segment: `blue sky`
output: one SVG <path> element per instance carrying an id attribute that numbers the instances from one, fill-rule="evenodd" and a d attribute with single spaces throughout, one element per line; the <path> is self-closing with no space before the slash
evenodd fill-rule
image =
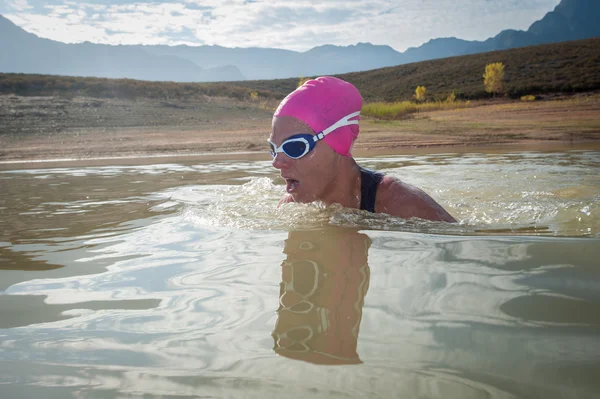
<path id="1" fill-rule="evenodd" d="M 347 45 L 365 42 L 390 46 L 400 51 L 419 45 L 433 38 L 452 36 L 470 40 L 483 40 L 505 29 L 526 29 L 558 4 L 560 0 L 314 0 L 269 1 L 265 0 L 188 0 L 177 2 L 154 0 L 127 1 L 123 0 L 97 1 L 31 0 L 3 0 L 0 4 L 0 13 L 22 28 L 39 36 L 68 43 L 87 41 L 110 44 L 157 44 L 220 45 L 228 47 L 271 47 L 302 51 L 324 44 Z"/>

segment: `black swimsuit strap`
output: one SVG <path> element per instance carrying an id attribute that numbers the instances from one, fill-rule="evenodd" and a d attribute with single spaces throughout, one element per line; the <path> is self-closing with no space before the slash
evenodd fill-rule
<path id="1" fill-rule="evenodd" d="M 373 213 L 375 212 L 375 203 L 377 191 L 378 186 L 384 176 L 381 173 L 369 170 L 359 166 L 359 168 L 361 175 L 361 199 L 360 210 L 366 210 Z"/>

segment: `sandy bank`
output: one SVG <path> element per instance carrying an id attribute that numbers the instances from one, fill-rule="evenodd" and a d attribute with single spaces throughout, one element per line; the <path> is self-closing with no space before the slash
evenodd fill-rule
<path id="1" fill-rule="evenodd" d="M 223 159 L 229 156 L 268 159 L 266 140 L 270 131 L 272 105 L 211 98 L 193 102 L 177 101 L 139 101 L 74 98 L 0 96 L 0 162 L 53 159 L 130 158 L 154 156 L 167 157 L 195 156 L 200 155 Z M 600 141 L 600 96 L 588 97 L 583 96 L 561 101 L 480 103 L 469 108 L 416 114 L 409 119 L 397 121 L 381 121 L 364 118 L 361 122 L 361 133 L 355 145 L 355 156 L 403 152 L 415 148 L 435 148 L 510 145 L 533 149 L 556 145 L 584 145 Z"/>

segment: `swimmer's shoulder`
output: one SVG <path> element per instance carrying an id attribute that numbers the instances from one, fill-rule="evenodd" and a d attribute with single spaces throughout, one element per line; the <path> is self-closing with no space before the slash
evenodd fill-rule
<path id="1" fill-rule="evenodd" d="M 435 200 L 422 190 L 398 179 L 384 175 L 379 184 L 376 198 L 375 211 L 379 213 L 385 213 L 407 219 L 414 217 L 434 221 L 456 222 L 457 221 L 439 204 Z"/>

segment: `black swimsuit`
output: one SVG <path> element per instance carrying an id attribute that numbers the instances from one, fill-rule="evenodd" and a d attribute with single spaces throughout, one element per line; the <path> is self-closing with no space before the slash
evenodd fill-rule
<path id="1" fill-rule="evenodd" d="M 381 181 L 383 177 L 383 174 L 378 172 L 372 171 L 359 166 L 359 168 L 361 175 L 361 199 L 360 210 L 366 210 L 373 213 L 375 212 L 375 203 L 377 191 L 378 186 Z"/>

